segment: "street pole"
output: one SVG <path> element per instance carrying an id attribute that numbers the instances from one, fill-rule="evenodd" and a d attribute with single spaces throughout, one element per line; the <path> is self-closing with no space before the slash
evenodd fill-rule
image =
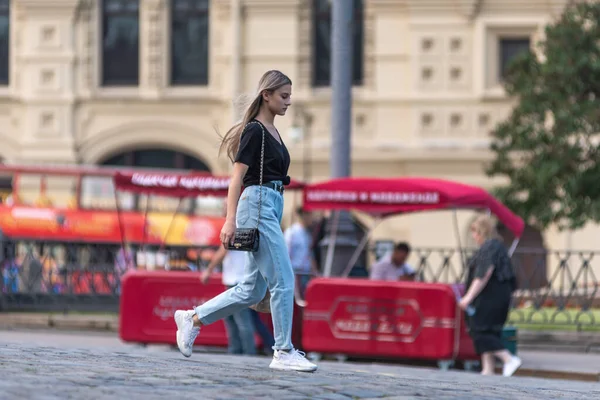
<path id="1" fill-rule="evenodd" d="M 332 177 L 347 177 L 351 175 L 350 144 L 351 138 L 352 92 L 352 46 L 353 0 L 332 0 L 331 64 L 332 116 L 331 124 L 332 134 L 330 169 Z"/>
<path id="2" fill-rule="evenodd" d="M 351 129 L 352 107 L 352 74 L 353 20 L 354 0 L 332 0 L 331 69 L 331 79 L 332 101 L 330 172 L 332 178 L 350 177 L 351 173 Z M 324 268 L 323 275 L 328 276 L 340 276 L 345 268 L 352 254 L 358 243 L 354 226 L 351 216 L 348 212 L 341 212 L 338 218 L 330 218 L 326 231 L 326 235 L 319 245 L 323 248 L 321 264 Z"/>

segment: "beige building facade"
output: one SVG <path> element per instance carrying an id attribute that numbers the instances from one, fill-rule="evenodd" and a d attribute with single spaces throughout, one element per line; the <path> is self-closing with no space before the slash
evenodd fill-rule
<path id="1" fill-rule="evenodd" d="M 0 155 L 6 163 L 40 162 L 97 164 L 137 149 L 170 149 L 197 159 L 217 175 L 229 172 L 226 157 L 218 158 L 218 130 L 224 132 L 236 117 L 232 100 L 243 93 L 252 93 L 261 74 L 268 69 L 280 69 L 292 77 L 294 105 L 287 116 L 276 121 L 292 154 L 291 176 L 312 181 L 327 179 L 329 171 L 331 114 L 331 91 L 327 83 L 329 0 L 4 0 L 9 9 L 2 16 L 8 44 L 5 81 L 0 90 Z M 511 103 L 501 88 L 502 71 L 512 56 L 541 37 L 545 25 L 559 15 L 567 0 L 364 0 L 356 5 L 355 86 L 353 93 L 352 174 L 358 176 L 418 176 L 446 178 L 489 188 L 495 183 L 483 174 L 483 165 L 489 157 L 489 131 L 510 112 Z M 443 212 L 394 218 L 379 227 L 374 236 L 407 240 L 414 246 L 454 246 L 456 242 L 452 213 Z M 594 226 L 575 233 L 544 232 L 544 244 L 550 248 L 594 248 L 599 233 Z M 459 212 L 462 243 L 470 212 Z"/>

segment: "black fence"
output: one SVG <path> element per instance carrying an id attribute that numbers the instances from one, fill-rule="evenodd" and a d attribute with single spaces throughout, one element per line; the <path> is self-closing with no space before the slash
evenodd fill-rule
<path id="1" fill-rule="evenodd" d="M 141 261 L 136 255 L 139 249 L 124 250 L 119 245 L 81 244 L 3 240 L 1 253 L 0 311 L 87 311 L 118 312 L 121 276 Z M 560 325 L 579 328 L 588 326 L 600 328 L 600 295 L 597 277 L 600 273 L 600 254 L 593 251 L 547 251 L 539 249 L 518 248 L 512 258 L 518 282 L 518 289 L 515 293 L 510 321 L 521 324 L 546 325 Z M 463 266 L 474 251 L 443 248 L 414 248 L 409 261 L 417 271 L 418 279 L 425 282 L 458 283 L 464 282 L 466 270 Z M 165 263 L 169 269 L 178 270 L 202 269 L 207 262 L 200 257 L 190 257 L 186 249 L 166 249 L 167 260 L 157 260 L 151 261 L 162 269 Z"/>
<path id="2" fill-rule="evenodd" d="M 600 330 L 600 295 L 598 277 L 600 273 L 600 253 L 595 251 L 550 251 L 542 249 L 517 248 L 511 259 L 517 279 L 518 286 L 513 296 L 513 301 L 509 322 L 524 325 L 552 326 L 557 328 L 564 327 L 579 329 L 591 328 Z M 456 283 L 465 282 L 467 269 L 463 267 L 475 250 L 466 250 L 435 248 L 417 248 L 412 252 L 419 280 L 426 282 Z"/>

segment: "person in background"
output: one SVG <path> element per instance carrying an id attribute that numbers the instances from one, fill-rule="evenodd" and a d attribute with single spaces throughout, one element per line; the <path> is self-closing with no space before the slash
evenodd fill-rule
<path id="1" fill-rule="evenodd" d="M 312 275 L 317 275 L 317 271 L 312 246 L 313 242 L 312 233 L 309 229 L 312 221 L 310 214 L 300 207 L 296 209 L 297 221 L 294 223 L 285 231 L 284 236 L 290 258 L 296 279 L 301 295 L 303 296 L 307 285 Z"/>
<path id="2" fill-rule="evenodd" d="M 123 277 L 126 273 L 130 271 L 135 270 L 136 267 L 134 259 L 135 255 L 131 248 L 129 244 L 126 244 L 120 248 L 115 255 L 114 262 L 114 267 L 117 278 L 118 278 L 116 291 L 120 294 L 121 292 L 121 281 Z"/>
<path id="3" fill-rule="evenodd" d="M 382 258 L 371 267 L 370 278 L 372 280 L 399 281 L 415 281 L 416 271 L 408 264 L 406 262 L 411 250 L 410 246 L 406 242 L 402 242 L 395 245 L 394 250 Z"/>
<path id="4" fill-rule="evenodd" d="M 503 376 L 512 376 L 522 363 L 520 358 L 512 355 L 505 347 L 502 341 L 502 331 L 508 317 L 513 292 L 516 288 L 516 278 L 509 255 L 498 234 L 490 217 L 483 215 L 476 218 L 471 227 L 472 237 L 480 248 L 469 262 L 466 289 L 466 293 L 458 304 L 464 311 L 471 305 L 474 309 L 474 316 L 466 316 L 467 324 L 477 354 L 481 355 L 482 375 L 494 375 L 494 356 L 503 361 Z"/>
<path id="5" fill-rule="evenodd" d="M 272 356 L 274 352 L 272 348 L 275 342 L 274 337 L 265 324 L 262 320 L 259 313 L 253 309 L 249 309 L 253 322 L 255 330 L 261 338 L 263 346 L 263 350 L 264 354 L 268 356 Z"/>
<path id="6" fill-rule="evenodd" d="M 131 270 L 135 270 L 135 263 L 134 258 L 135 256 L 129 244 L 125 244 L 123 248 L 123 245 L 118 251 L 115 257 L 115 261 L 114 265 L 115 269 L 118 273 L 120 277 Z"/>
<path id="7" fill-rule="evenodd" d="M 256 355 L 256 346 L 254 336 L 255 331 L 253 319 L 249 308 L 245 308 L 224 318 L 228 339 L 228 352 L 231 354 Z M 201 278 L 202 283 L 206 284 L 217 265 L 222 264 L 222 283 L 229 289 L 236 286 L 244 278 L 245 252 L 228 251 L 221 245 L 214 255 L 206 269 L 202 271 Z"/>

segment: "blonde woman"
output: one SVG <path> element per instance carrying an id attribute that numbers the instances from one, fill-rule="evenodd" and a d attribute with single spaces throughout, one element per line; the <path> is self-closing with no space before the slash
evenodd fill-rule
<path id="1" fill-rule="evenodd" d="M 503 370 L 503 376 L 512 376 L 522 363 L 520 358 L 512 355 L 504 346 L 501 339 L 502 331 L 508 316 L 512 294 L 516 287 L 516 279 L 508 253 L 497 232 L 492 218 L 482 215 L 476 218 L 471 226 L 471 233 L 479 249 L 470 261 L 468 268 L 467 286 L 468 290 L 459 303 L 460 307 L 465 311 L 471 304 L 475 310 L 475 314 L 467 319 L 470 334 L 474 343 L 475 350 L 481 357 L 483 375 L 494 375 L 494 357 L 498 358 L 504 363 Z"/>
<path id="2" fill-rule="evenodd" d="M 221 145 L 233 163 L 233 170 L 228 192 L 226 221 L 221 232 L 221 242 L 226 246 L 233 241 L 236 228 L 254 228 L 259 223 L 260 238 L 258 251 L 246 253 L 243 279 L 234 287 L 192 310 L 177 310 L 174 317 L 177 327 L 177 342 L 182 355 L 191 357 L 193 344 L 202 326 L 224 318 L 261 301 L 268 289 L 271 295 L 270 302 L 275 338 L 274 353 L 270 368 L 274 369 L 313 372 L 318 367 L 306 359 L 304 354 L 293 347 L 291 339 L 294 299 L 294 275 L 281 228 L 283 209 L 283 186 L 289 184 L 290 179 L 287 175 L 290 162 L 290 155 L 274 124 L 275 115 L 284 116 L 291 103 L 292 81 L 280 71 L 272 70 L 265 73 L 260 80 L 257 94 L 244 115 L 242 122 L 232 127 L 225 135 Z M 264 148 L 263 185 L 259 186 L 263 133 L 264 134 Z M 244 189 L 240 196 L 242 185 Z"/>

